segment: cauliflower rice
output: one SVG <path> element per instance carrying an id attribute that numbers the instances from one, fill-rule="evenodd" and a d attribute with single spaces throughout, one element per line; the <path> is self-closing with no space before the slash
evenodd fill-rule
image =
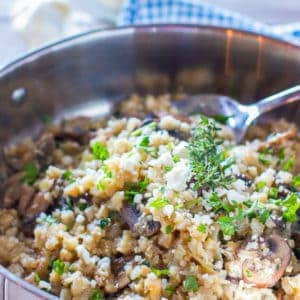
<path id="1" fill-rule="evenodd" d="M 4 208 L 0 210 L 0 263 L 14 273 L 29 282 L 64 299 L 151 299 L 206 299 L 300 299 L 300 265 L 296 255 L 299 244 L 299 214 L 300 163 L 297 159 L 300 152 L 299 136 L 295 126 L 282 120 L 261 127 L 253 126 L 245 143 L 237 145 L 230 129 L 226 125 L 198 116 L 183 116 L 173 108 L 168 96 L 140 98 L 134 96 L 120 105 L 120 116 L 104 121 L 90 120 L 82 118 L 64 122 L 59 125 L 50 124 L 36 141 L 28 140 L 5 149 L 8 173 L 3 200 Z"/>

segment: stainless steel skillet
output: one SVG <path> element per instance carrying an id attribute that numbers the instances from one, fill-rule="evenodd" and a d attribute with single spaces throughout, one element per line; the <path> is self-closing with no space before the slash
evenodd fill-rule
<path id="1" fill-rule="evenodd" d="M 0 145 L 15 141 L 19 137 L 36 132 L 41 125 L 45 116 L 61 116 L 79 113 L 105 115 L 109 114 L 113 103 L 125 94 L 134 92 L 144 94 L 159 94 L 168 92 L 174 95 L 208 93 L 224 94 L 240 100 L 244 103 L 251 103 L 252 99 L 259 99 L 278 91 L 300 83 L 300 50 L 298 46 L 266 37 L 235 30 L 212 27 L 166 25 L 156 26 L 118 29 L 103 31 L 95 31 L 72 38 L 47 47 L 24 57 L 3 68 L 0 72 Z M 1 267 L 0 272 L 0 299 L 50 299 L 54 297 L 29 285 Z M 286 117 L 300 125 L 299 115 L 300 105 L 294 104 L 264 117 Z M 3 169 L 0 176 L 7 176 Z"/>

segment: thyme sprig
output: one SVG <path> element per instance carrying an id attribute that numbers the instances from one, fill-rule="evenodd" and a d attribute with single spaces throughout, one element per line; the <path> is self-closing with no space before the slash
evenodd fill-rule
<path id="1" fill-rule="evenodd" d="M 194 187 L 195 189 L 202 188 L 210 188 L 213 190 L 218 187 L 222 187 L 227 188 L 229 184 L 233 181 L 233 176 L 224 173 L 234 162 L 232 158 L 227 158 L 226 153 L 222 149 L 223 140 L 219 138 L 217 134 L 220 129 L 214 120 L 206 117 L 202 116 L 198 125 L 194 129 L 192 133 L 192 137 L 188 147 L 192 170 L 196 180 Z"/>

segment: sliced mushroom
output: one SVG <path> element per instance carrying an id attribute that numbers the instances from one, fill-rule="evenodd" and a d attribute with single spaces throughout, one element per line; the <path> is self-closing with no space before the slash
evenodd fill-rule
<path id="1" fill-rule="evenodd" d="M 156 221 L 150 220 L 146 217 L 141 217 L 141 213 L 140 212 L 135 206 L 125 204 L 120 211 L 121 216 L 128 225 L 131 231 L 136 234 L 148 237 L 152 236 L 159 232 L 161 226 L 160 222 Z"/>
<path id="2" fill-rule="evenodd" d="M 51 203 L 47 200 L 41 192 L 38 192 L 34 197 L 30 205 L 26 210 L 25 214 L 26 218 L 30 218 L 29 219 L 38 215 L 39 213 L 44 212 L 45 212 Z"/>
<path id="3" fill-rule="evenodd" d="M 24 214 L 32 199 L 35 193 L 35 189 L 31 186 L 23 184 L 21 188 L 21 196 L 19 200 L 18 207 L 17 209 L 20 215 L 24 215 Z"/>
<path id="4" fill-rule="evenodd" d="M 258 151 L 268 148 L 276 147 L 281 146 L 288 140 L 295 138 L 297 134 L 297 132 L 296 128 L 292 128 L 284 132 L 275 134 L 270 136 L 267 140 L 267 141 L 260 143 L 259 148 L 258 146 Z"/>
<path id="5" fill-rule="evenodd" d="M 18 202 L 21 195 L 21 189 L 23 176 L 23 172 L 20 172 L 8 178 L 4 185 L 5 193 L 4 191 L 3 204 L 4 208 L 13 208 Z"/>
<path id="6" fill-rule="evenodd" d="M 78 117 L 76 118 L 68 119 L 63 121 L 60 131 L 57 133 L 57 137 L 63 139 L 69 139 L 74 140 L 82 144 L 86 144 L 89 140 L 90 136 L 89 137 L 90 127 L 90 118 L 84 117 Z"/>
<path id="7" fill-rule="evenodd" d="M 274 286 L 283 275 L 291 259 L 291 249 L 285 240 L 277 234 L 273 234 L 269 236 L 261 236 L 254 240 L 248 239 L 243 242 L 238 249 L 237 255 L 242 265 L 242 275 L 245 282 L 253 285 L 259 288 L 269 288 Z"/>
<path id="8" fill-rule="evenodd" d="M 42 168 L 44 168 L 51 164 L 53 160 L 53 153 L 56 147 L 56 146 L 53 134 L 46 133 L 41 136 L 37 141 L 36 146 L 36 158 Z"/>
<path id="9" fill-rule="evenodd" d="M 120 257 L 112 260 L 111 268 L 114 275 L 114 280 L 115 284 L 114 284 L 117 290 L 118 291 L 124 288 L 130 283 L 130 279 L 126 273 L 125 274 L 124 268 L 125 264 L 130 260 L 130 257 Z"/>

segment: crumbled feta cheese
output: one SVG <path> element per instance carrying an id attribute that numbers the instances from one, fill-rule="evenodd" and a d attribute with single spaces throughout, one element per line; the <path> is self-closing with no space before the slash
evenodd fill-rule
<path id="1" fill-rule="evenodd" d="M 177 163 L 170 172 L 166 173 L 165 176 L 167 183 L 168 188 L 172 189 L 176 191 L 184 191 L 187 187 L 186 183 L 190 177 L 191 176 L 191 172 L 188 165 L 184 162 L 182 161 L 178 163 Z"/>
<path id="2" fill-rule="evenodd" d="M 178 142 L 180 143 L 174 147 L 173 153 L 174 155 L 178 155 L 181 158 L 186 158 L 186 160 L 189 156 L 188 147 L 187 149 L 188 143 L 184 141 L 180 141 L 182 142 Z"/>
<path id="3" fill-rule="evenodd" d="M 241 193 L 234 190 L 228 190 L 227 193 L 227 197 L 228 201 L 232 203 L 236 201 L 236 202 L 241 203 L 247 200 L 247 197 Z"/>
<path id="4" fill-rule="evenodd" d="M 172 213 L 173 213 L 174 209 L 173 205 L 167 205 L 162 208 L 162 212 L 168 217 L 171 217 Z"/>
<path id="5" fill-rule="evenodd" d="M 279 171 L 277 175 L 276 176 L 276 181 L 279 185 L 281 183 L 284 184 L 288 184 L 292 182 L 293 176 L 291 173 L 284 171 Z"/>

